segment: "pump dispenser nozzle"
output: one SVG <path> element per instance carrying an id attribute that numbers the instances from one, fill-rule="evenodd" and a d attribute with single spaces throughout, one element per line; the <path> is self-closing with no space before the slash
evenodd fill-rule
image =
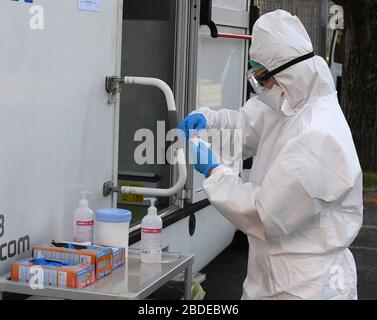
<path id="1" fill-rule="evenodd" d="M 150 202 L 151 206 L 154 207 L 155 207 L 157 200 L 156 198 L 146 198 L 145 200 Z"/>
<path id="2" fill-rule="evenodd" d="M 86 208 L 89 207 L 89 204 L 87 199 L 87 195 L 93 194 L 93 192 L 85 191 L 81 191 L 82 198 L 81 198 L 79 206 L 82 208 Z"/>
<path id="3" fill-rule="evenodd" d="M 86 198 L 87 195 L 90 195 L 94 193 L 92 192 L 86 191 L 82 191 L 80 192 L 83 198 Z"/>
<path id="4" fill-rule="evenodd" d="M 148 214 L 150 213 L 157 214 L 157 208 L 155 207 L 157 200 L 156 198 L 146 198 L 145 200 L 150 202 L 151 204 L 149 208 L 148 209 Z"/>

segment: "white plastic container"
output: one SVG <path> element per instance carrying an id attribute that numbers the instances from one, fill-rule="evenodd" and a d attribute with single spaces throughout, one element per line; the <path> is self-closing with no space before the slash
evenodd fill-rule
<path id="1" fill-rule="evenodd" d="M 163 226 L 162 219 L 158 216 L 157 212 L 157 208 L 154 206 L 156 199 L 152 198 L 153 199 L 147 199 L 151 201 L 151 205 L 148 210 L 148 214 L 143 218 L 141 226 L 141 259 L 143 263 L 161 263 L 162 250 L 161 245 L 162 228 Z"/>
<path id="2" fill-rule="evenodd" d="M 74 217 L 74 221 L 73 242 L 78 243 L 88 243 L 93 244 L 94 232 L 94 225 L 95 215 L 93 211 L 89 208 L 89 204 L 87 198 L 86 200 L 86 195 L 91 193 L 90 192 L 82 191 L 82 199 L 80 200 L 79 207 L 75 210 Z"/>
<path id="3" fill-rule="evenodd" d="M 114 247 L 122 247 L 126 249 L 126 255 L 128 255 L 129 233 L 129 226 L 132 216 L 131 212 L 127 210 L 119 209 L 113 209 L 109 208 L 107 209 L 99 209 L 96 213 L 96 244 L 105 246 Z"/>

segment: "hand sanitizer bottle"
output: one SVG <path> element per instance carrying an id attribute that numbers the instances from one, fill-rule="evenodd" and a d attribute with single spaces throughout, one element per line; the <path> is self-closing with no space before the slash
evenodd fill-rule
<path id="1" fill-rule="evenodd" d="M 163 226 L 161 218 L 157 215 L 157 209 L 155 206 L 156 198 L 152 198 L 150 199 L 145 199 L 150 201 L 151 205 L 148 210 L 148 214 L 143 218 L 141 226 L 141 259 L 143 263 L 161 263 L 162 250 L 161 245 L 162 226 Z"/>
<path id="2" fill-rule="evenodd" d="M 89 207 L 88 201 L 85 197 L 91 192 L 81 191 L 82 199 L 80 200 L 79 207 L 75 210 L 74 217 L 74 232 L 73 241 L 76 243 L 88 243 L 93 244 L 95 214 Z"/>

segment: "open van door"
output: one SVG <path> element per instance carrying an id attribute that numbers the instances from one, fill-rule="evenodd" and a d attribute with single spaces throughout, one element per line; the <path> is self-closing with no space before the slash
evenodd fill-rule
<path id="1" fill-rule="evenodd" d="M 196 41 L 192 46 L 198 51 L 192 54 L 196 60 L 192 63 L 197 66 L 191 75 L 192 79 L 190 90 L 191 94 L 196 93 L 191 99 L 189 104 L 192 109 L 190 111 L 200 107 L 207 107 L 217 110 L 224 108 L 238 110 L 243 106 L 247 99 L 247 83 L 245 75 L 247 70 L 248 53 L 249 45 L 249 28 L 250 2 L 246 0 L 230 1 L 225 1 L 215 0 L 213 1 L 203 0 L 200 14 L 203 21 L 203 14 L 208 14 L 203 9 L 203 3 L 210 7 L 211 15 L 212 22 L 215 24 L 219 37 L 213 39 L 213 30 L 206 25 L 200 25 L 197 31 L 198 37 L 192 41 Z M 194 203 L 202 200 L 206 198 L 202 186 L 204 177 L 196 172 L 194 172 L 192 182 L 192 202 Z M 220 36 L 222 34 L 228 35 L 226 37 Z"/>

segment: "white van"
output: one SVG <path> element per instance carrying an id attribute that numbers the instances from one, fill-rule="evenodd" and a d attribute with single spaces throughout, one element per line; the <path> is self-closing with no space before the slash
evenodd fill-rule
<path id="1" fill-rule="evenodd" d="M 135 164 L 133 154 L 138 142 L 134 142 L 135 131 L 141 128 L 156 129 L 157 121 L 167 121 L 167 109 L 162 94 L 154 88 L 138 87 L 125 88 L 112 102 L 105 88 L 106 76 L 138 76 L 159 78 L 168 83 L 174 93 L 180 119 L 199 106 L 238 108 L 247 100 L 245 75 L 247 67 L 248 42 L 230 38 L 211 38 L 208 26 L 200 26 L 199 0 L 124 0 L 2 0 L 0 5 L 0 274 L 8 273 L 11 263 L 29 255 L 32 246 L 47 240 L 71 240 L 73 230 L 73 213 L 80 199 L 80 192 L 84 190 L 94 192 L 89 198 L 90 208 L 117 207 L 128 208 L 134 213 L 129 240 L 137 248 L 140 237 L 140 222 L 147 208 L 143 197 L 129 197 L 106 192 L 106 186 L 136 185 L 166 188 L 172 185 L 177 177 L 174 168 L 167 164 L 142 166 Z M 200 270 L 230 244 L 236 229 L 207 202 L 201 188 L 202 178 L 189 167 L 189 177 L 184 192 L 170 198 L 159 198 L 159 211 L 164 221 L 163 245 L 166 250 L 177 252 L 191 252 L 195 254 L 194 272 Z M 249 0 L 215 0 L 213 4 L 212 18 L 221 32 L 244 35 L 249 34 Z"/>

